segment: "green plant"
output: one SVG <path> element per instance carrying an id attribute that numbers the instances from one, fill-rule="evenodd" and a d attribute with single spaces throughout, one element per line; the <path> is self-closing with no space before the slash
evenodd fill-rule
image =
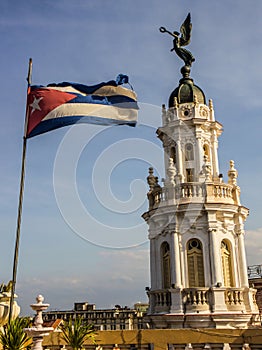
<path id="1" fill-rule="evenodd" d="M 19 318 L 19 317 L 7 324 L 3 326 L 2 333 L 0 330 L 0 341 L 2 345 L 4 350 L 21 350 L 28 347 L 29 346 L 31 342 L 31 338 L 27 336 L 27 334 L 22 330 L 25 328 L 29 326 L 30 322 L 29 318 L 23 317 Z"/>
<path id="2" fill-rule="evenodd" d="M 83 321 L 82 317 L 77 317 L 73 321 L 71 317 L 68 321 L 64 321 L 60 328 L 62 332 L 62 336 L 65 342 L 71 347 L 75 350 L 79 350 L 83 348 L 84 343 L 86 339 L 91 338 L 94 343 L 95 343 L 95 336 L 96 334 L 94 330 L 94 326 L 91 324 L 85 324 Z"/>

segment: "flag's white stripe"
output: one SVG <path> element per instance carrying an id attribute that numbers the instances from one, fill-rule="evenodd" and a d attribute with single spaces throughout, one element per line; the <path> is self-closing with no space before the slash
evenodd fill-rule
<path id="1" fill-rule="evenodd" d="M 121 95 L 126 96 L 132 99 L 137 100 L 137 96 L 135 92 L 129 89 L 125 88 L 121 86 L 113 87 L 115 86 L 104 86 L 92 92 L 92 95 L 108 96 Z M 88 94 L 83 93 L 71 86 L 61 87 L 57 87 L 51 86 L 46 88 L 56 90 L 59 90 L 57 91 L 76 93 L 85 96 Z"/>
<path id="2" fill-rule="evenodd" d="M 90 116 L 102 118 L 113 119 L 127 121 L 136 121 L 137 119 L 138 111 L 134 109 L 117 107 L 116 106 L 104 105 L 77 103 L 67 103 L 62 105 L 61 105 L 49 112 L 42 120 L 43 121 L 58 118 L 70 116 Z"/>
<path id="3" fill-rule="evenodd" d="M 115 86 L 103 86 L 95 91 L 94 94 L 95 95 L 110 96 L 119 95 L 123 95 L 131 98 L 132 99 L 137 100 L 137 96 L 135 92 L 132 90 L 125 88 L 121 86 L 113 87 Z"/>

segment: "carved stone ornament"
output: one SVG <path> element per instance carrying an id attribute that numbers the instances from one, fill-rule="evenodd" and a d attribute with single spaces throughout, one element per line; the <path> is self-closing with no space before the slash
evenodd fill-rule
<path id="1" fill-rule="evenodd" d="M 200 106 L 199 112 L 200 116 L 207 119 L 209 115 L 209 111 L 207 107 L 205 106 Z"/>
<path id="2" fill-rule="evenodd" d="M 234 161 L 232 160 L 230 160 L 230 168 L 228 172 L 228 183 L 233 185 L 237 185 L 237 181 L 238 173 L 234 166 Z"/>
<path id="3" fill-rule="evenodd" d="M 169 158 L 169 165 L 167 169 L 168 180 L 167 183 L 170 184 L 175 184 L 174 179 L 177 173 L 177 171 L 172 158 Z"/>
<path id="4" fill-rule="evenodd" d="M 202 148 L 204 145 L 208 145 L 206 146 L 210 147 L 210 140 L 204 137 L 202 139 L 201 137 L 201 142 Z"/>
<path id="5" fill-rule="evenodd" d="M 183 146 L 184 146 L 189 143 L 190 143 L 195 146 L 196 146 L 196 141 L 195 137 L 190 136 L 189 138 L 187 135 L 183 141 Z"/>
<path id="6" fill-rule="evenodd" d="M 182 118 L 186 118 L 188 119 L 193 117 L 193 108 L 192 106 L 187 104 L 188 105 L 184 105 L 180 107 L 180 117 Z"/>
<path id="7" fill-rule="evenodd" d="M 0 295 L 0 327 L 4 325 L 8 322 L 9 316 L 10 306 L 11 292 L 1 292 Z M 12 319 L 14 319 L 19 315 L 20 311 L 20 307 L 15 300 L 14 302 L 13 300 L 13 306 Z M 17 295 L 14 296 L 17 297 Z"/>
<path id="8" fill-rule="evenodd" d="M 154 172 L 153 167 L 150 167 L 149 170 L 149 174 L 147 178 L 147 182 L 149 186 L 150 190 L 154 190 L 153 189 L 156 183 L 156 179 L 154 175 L 153 176 Z"/>
<path id="9" fill-rule="evenodd" d="M 173 146 L 174 148 L 176 145 L 176 144 L 174 140 L 172 138 L 165 134 L 163 134 L 162 139 L 163 145 L 166 149 L 167 146 L 168 148 Z"/>

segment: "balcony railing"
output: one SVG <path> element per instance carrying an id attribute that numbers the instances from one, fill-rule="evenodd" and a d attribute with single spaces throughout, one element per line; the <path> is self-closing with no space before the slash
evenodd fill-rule
<path id="1" fill-rule="evenodd" d="M 171 301 L 171 294 L 169 290 L 158 290 L 154 291 L 150 291 L 149 293 L 149 297 L 152 302 L 153 300 L 153 312 L 158 313 L 164 312 L 168 312 L 170 311 Z M 151 302 L 150 303 L 152 306 Z"/>
<path id="2" fill-rule="evenodd" d="M 231 311 L 242 310 L 243 306 L 244 296 L 243 294 L 244 292 L 242 288 L 227 288 L 225 291 L 225 302 L 228 310 Z"/>
<path id="3" fill-rule="evenodd" d="M 243 290 L 238 288 L 229 288 L 231 289 L 226 289 L 225 294 L 225 300 L 226 304 L 231 305 L 241 305 L 243 302 Z"/>
<path id="4" fill-rule="evenodd" d="M 202 183 L 195 183 L 191 182 L 193 183 L 183 183 L 179 185 L 176 185 L 175 190 L 176 195 L 176 199 L 182 199 L 187 198 L 185 199 L 192 198 L 198 198 L 203 199 L 201 198 L 205 197 L 205 188 Z"/>
<path id="5" fill-rule="evenodd" d="M 210 307 L 210 289 L 208 288 L 203 287 L 199 287 L 197 288 L 188 288 L 184 289 L 182 294 L 183 296 L 184 306 L 185 312 L 189 311 L 197 310 L 201 311 L 208 310 Z"/>
<path id="6" fill-rule="evenodd" d="M 186 288 L 179 291 L 171 288 L 170 289 L 150 291 L 148 293 L 150 300 L 150 308 L 152 313 L 170 313 L 174 305 L 172 305 L 172 292 L 176 294 L 175 300 L 181 299 L 183 307 L 183 313 L 185 314 L 190 313 L 213 312 L 215 306 L 214 304 L 215 300 L 219 300 L 214 295 L 219 292 L 225 295 L 221 299 L 219 296 L 220 303 L 224 305 L 225 310 L 234 312 L 245 311 L 248 303 L 244 301 L 248 299 L 248 295 L 249 291 L 242 288 L 228 287 L 230 288 L 220 288 L 216 289 L 204 287 L 195 287 L 193 288 Z M 177 293 L 180 293 L 180 298 L 177 299 Z M 254 291 L 254 295 L 250 296 L 255 299 L 255 289 Z"/>
<path id="7" fill-rule="evenodd" d="M 221 202 L 222 203 L 226 202 L 232 204 L 234 203 L 233 190 L 232 185 L 227 184 L 223 183 L 210 183 L 190 182 L 179 184 L 172 187 L 158 186 L 149 193 L 148 192 L 149 206 L 149 210 L 157 208 L 160 204 L 167 204 L 167 202 L 172 200 L 176 203 L 196 203 L 211 202 L 215 201 L 217 203 Z"/>

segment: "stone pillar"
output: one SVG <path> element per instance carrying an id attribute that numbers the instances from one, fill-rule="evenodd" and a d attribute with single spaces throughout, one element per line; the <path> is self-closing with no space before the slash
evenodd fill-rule
<path id="1" fill-rule="evenodd" d="M 225 294 L 226 288 L 218 287 L 213 287 L 211 289 L 213 296 L 212 298 L 213 302 L 212 309 L 213 313 L 227 312 L 227 309 L 225 301 Z M 217 320 L 221 319 L 220 318 L 220 316 L 218 316 Z M 215 318 L 213 314 L 213 319 L 215 322 Z"/>
<path id="2" fill-rule="evenodd" d="M 152 290 L 157 289 L 157 281 L 156 283 L 157 277 L 157 272 L 156 259 L 157 261 L 156 252 L 156 243 L 154 238 L 151 238 L 150 241 L 150 267 L 151 285 Z"/>
<path id="3" fill-rule="evenodd" d="M 218 143 L 217 138 L 216 131 L 213 131 L 212 134 L 211 138 L 212 140 L 212 146 L 211 150 L 212 154 L 211 153 L 212 159 L 212 173 L 214 177 L 217 177 L 219 174 L 218 153 L 217 155 Z"/>
<path id="4" fill-rule="evenodd" d="M 177 169 L 178 175 L 181 175 L 181 182 L 184 182 L 184 177 L 183 160 L 183 154 L 181 146 L 181 142 L 179 139 L 177 142 L 177 165 L 178 163 Z"/>
<path id="5" fill-rule="evenodd" d="M 182 286 L 181 275 L 181 265 L 180 260 L 181 262 L 180 255 L 179 242 L 178 238 L 178 234 L 175 230 L 173 239 L 174 241 L 174 250 L 175 272 L 176 280 L 174 281 L 175 287 L 180 287 Z"/>
<path id="6" fill-rule="evenodd" d="M 187 257 L 186 253 L 185 248 L 182 244 L 182 247 L 180 247 L 181 255 L 181 281 L 183 288 L 188 287 L 188 274 L 186 268 L 187 264 L 186 259 L 187 261 Z"/>
<path id="7" fill-rule="evenodd" d="M 247 271 L 246 255 L 244 243 L 244 239 L 243 232 L 241 232 L 238 236 L 238 254 L 240 270 L 241 287 L 249 287 L 249 285 Z"/>
<path id="8" fill-rule="evenodd" d="M 209 229 L 210 241 L 210 247 L 211 267 L 211 271 L 212 277 L 211 281 L 214 286 L 218 284 L 216 283 L 221 283 L 221 285 L 223 281 L 223 277 L 221 271 L 221 264 L 219 250 L 220 252 L 220 246 L 217 245 L 216 234 L 216 230 L 214 229 Z"/>
<path id="9" fill-rule="evenodd" d="M 198 137 L 196 139 L 196 154 L 195 169 L 196 181 L 199 181 L 199 177 L 201 170 L 202 172 L 203 158 L 204 154 L 203 153 L 203 148 L 201 143 L 201 139 L 202 138 Z"/>
<path id="10" fill-rule="evenodd" d="M 170 259 L 171 267 L 171 284 L 172 284 L 174 288 L 181 287 L 181 274 L 180 255 L 179 244 L 178 239 L 178 235 L 176 231 L 172 231 L 174 232 L 171 232 L 171 240 L 170 238 L 171 245 L 170 249 L 171 253 Z"/>

